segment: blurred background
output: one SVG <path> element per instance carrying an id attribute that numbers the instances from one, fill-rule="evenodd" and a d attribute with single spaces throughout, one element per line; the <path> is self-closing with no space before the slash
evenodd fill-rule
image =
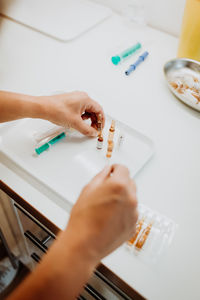
<path id="1" fill-rule="evenodd" d="M 127 14 L 131 7 L 132 14 L 135 8 L 142 5 L 144 9 L 144 13 L 147 24 L 158 29 L 162 30 L 175 36 L 179 36 L 181 28 L 183 13 L 186 0 L 127 0 L 94 0 L 95 2 L 99 2 L 112 8 L 112 9 L 121 13 L 127 11 Z"/>

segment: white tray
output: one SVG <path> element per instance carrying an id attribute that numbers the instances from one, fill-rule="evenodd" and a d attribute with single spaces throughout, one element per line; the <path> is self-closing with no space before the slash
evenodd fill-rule
<path id="1" fill-rule="evenodd" d="M 66 203 L 66 201 L 71 204 L 75 202 L 83 186 L 89 182 L 93 176 L 97 174 L 109 161 L 106 157 L 107 141 L 107 135 L 111 122 L 111 118 L 107 115 L 104 133 L 104 147 L 101 151 L 96 149 L 96 138 L 88 138 L 75 131 L 72 137 L 68 136 L 48 149 L 50 150 L 44 152 L 39 156 L 34 155 L 35 142 L 33 136 L 34 132 L 47 123 L 47 121 L 41 120 L 22 120 L 4 135 L 0 144 L 0 160 L 4 162 L 8 167 L 14 167 L 15 171 L 19 173 L 26 180 L 33 184 L 37 182 L 37 188 L 55 193 Z M 126 165 L 130 170 L 132 177 L 144 166 L 153 154 L 153 144 L 150 139 L 133 129 L 116 120 L 116 129 L 114 139 L 115 146 L 112 158 L 109 163 L 118 163 Z M 121 147 L 117 150 L 117 144 L 119 135 L 122 131 L 125 136 L 124 141 Z"/>

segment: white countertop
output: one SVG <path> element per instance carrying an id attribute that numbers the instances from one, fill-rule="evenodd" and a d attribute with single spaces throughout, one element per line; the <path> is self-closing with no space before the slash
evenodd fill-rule
<path id="1" fill-rule="evenodd" d="M 153 267 L 140 262 L 134 257 L 129 256 L 123 246 L 105 259 L 102 262 L 135 289 L 149 299 L 199 299 L 200 262 L 199 258 L 200 248 L 199 228 L 200 194 L 198 172 L 200 168 L 199 114 L 187 107 L 172 96 L 165 83 L 162 69 L 165 62 L 176 56 L 177 44 L 177 39 L 154 29 L 135 26 L 115 15 L 103 23 L 73 42 L 67 43 L 61 43 L 8 20 L 3 20 L 0 37 L 0 58 L 1 72 L 0 89 L 35 94 L 42 94 L 60 90 L 85 90 L 103 105 L 105 111 L 131 126 L 151 137 L 155 144 L 156 152 L 154 157 L 136 178 L 138 189 L 138 198 L 140 202 L 174 220 L 179 226 L 172 244 L 163 259 Z M 47 198 L 5 166 L 3 160 L 0 165 L 0 178 L 61 229 L 66 226 L 68 215 L 64 207 L 60 207 L 54 197 Z M 129 60 L 123 65 L 116 67 L 111 65 L 110 58 L 121 47 L 133 44 L 138 40 L 144 44 L 144 50 L 151 52 L 148 58 L 131 77 L 124 77 L 123 72 L 126 68 L 135 58 Z"/>

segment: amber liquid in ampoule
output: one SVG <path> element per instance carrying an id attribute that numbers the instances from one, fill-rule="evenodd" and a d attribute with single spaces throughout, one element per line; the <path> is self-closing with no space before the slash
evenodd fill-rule
<path id="1" fill-rule="evenodd" d="M 133 245 L 137 238 L 142 228 L 144 222 L 144 218 L 143 218 L 137 223 L 136 228 L 136 233 L 135 234 L 128 242 L 129 245 Z"/>
<path id="2" fill-rule="evenodd" d="M 144 245 L 149 235 L 153 224 L 151 222 L 143 231 L 135 246 L 136 248 L 141 249 L 142 249 L 142 248 Z"/>

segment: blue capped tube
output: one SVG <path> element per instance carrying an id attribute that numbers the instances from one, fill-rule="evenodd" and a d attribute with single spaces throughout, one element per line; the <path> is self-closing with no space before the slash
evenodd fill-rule
<path id="1" fill-rule="evenodd" d="M 145 51 L 141 56 L 140 55 L 138 59 L 134 64 L 130 65 L 129 69 L 125 71 L 125 73 L 127 76 L 131 74 L 130 73 L 134 71 L 147 57 L 149 54 L 149 52 Z"/>

